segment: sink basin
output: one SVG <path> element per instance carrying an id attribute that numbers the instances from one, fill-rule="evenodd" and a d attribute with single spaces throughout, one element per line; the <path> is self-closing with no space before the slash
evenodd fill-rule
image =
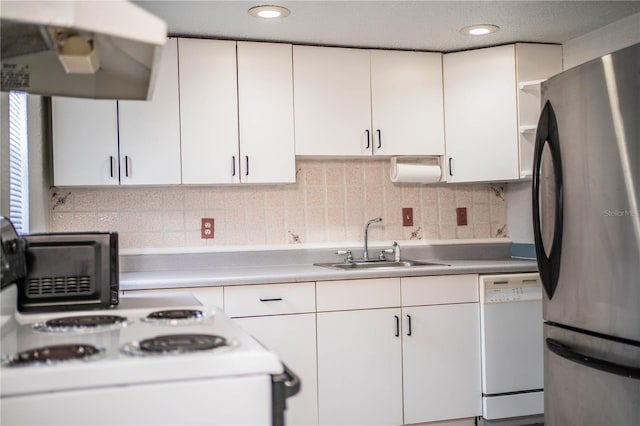
<path id="1" fill-rule="evenodd" d="M 335 263 L 317 263 L 313 265 L 332 269 L 343 270 L 374 269 L 400 269 L 410 267 L 433 266 L 451 266 L 443 263 L 426 262 L 407 260 L 397 262 L 393 261 L 355 261 L 348 263 L 343 262 Z"/>

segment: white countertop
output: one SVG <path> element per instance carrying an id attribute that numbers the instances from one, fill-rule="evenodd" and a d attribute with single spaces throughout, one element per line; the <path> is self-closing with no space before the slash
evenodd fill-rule
<path id="1" fill-rule="evenodd" d="M 484 274 L 530 272 L 538 271 L 535 260 L 507 259 L 475 260 L 440 260 L 428 259 L 429 261 L 446 263 L 451 266 L 420 266 L 394 269 L 354 270 L 342 271 L 306 264 L 214 267 L 206 269 L 196 269 L 190 268 L 182 270 L 160 271 L 124 272 L 120 273 L 120 290 L 159 289 L 190 287 L 199 287 L 296 282 L 397 277 L 459 274 Z"/>

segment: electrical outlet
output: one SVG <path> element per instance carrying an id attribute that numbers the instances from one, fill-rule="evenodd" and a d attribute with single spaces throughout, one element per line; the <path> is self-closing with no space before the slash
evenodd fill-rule
<path id="1" fill-rule="evenodd" d="M 411 208 L 402 208 L 402 220 L 403 226 L 413 226 L 413 209 Z"/>
<path id="2" fill-rule="evenodd" d="M 467 208 L 463 207 L 461 208 L 456 208 L 457 225 L 460 226 L 465 226 L 468 224 L 467 219 Z"/>
<path id="3" fill-rule="evenodd" d="M 204 239 L 213 239 L 214 237 L 214 219 L 212 218 L 202 218 L 201 221 L 201 238 Z"/>

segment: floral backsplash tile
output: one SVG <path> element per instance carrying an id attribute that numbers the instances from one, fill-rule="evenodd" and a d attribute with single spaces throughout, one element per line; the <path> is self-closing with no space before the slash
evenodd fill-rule
<path id="1" fill-rule="evenodd" d="M 362 240 L 364 225 L 368 219 L 381 216 L 384 222 L 370 226 L 370 241 L 507 237 L 504 187 L 494 184 L 450 185 L 431 185 L 393 184 L 388 177 L 389 161 L 353 160 L 338 160 L 324 161 L 304 160 L 297 163 L 297 184 L 281 186 L 233 186 L 145 188 L 112 188 L 52 189 L 50 195 L 51 231 L 118 231 L 121 248 L 150 248 L 173 247 L 356 242 Z M 214 239 L 200 239 L 201 220 L 206 217 L 215 219 Z M 402 207 L 413 208 L 414 226 L 402 227 Z M 467 207 L 468 226 L 456 225 L 457 207 Z"/>

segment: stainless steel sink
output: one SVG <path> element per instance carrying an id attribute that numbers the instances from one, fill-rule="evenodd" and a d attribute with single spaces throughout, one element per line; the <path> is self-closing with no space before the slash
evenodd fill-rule
<path id="1" fill-rule="evenodd" d="M 341 270 L 375 269 L 400 269 L 410 267 L 433 266 L 450 266 L 449 264 L 432 262 L 426 262 L 407 260 L 397 262 L 393 261 L 356 261 L 349 262 L 327 263 L 317 263 L 313 265 L 332 269 Z"/>

